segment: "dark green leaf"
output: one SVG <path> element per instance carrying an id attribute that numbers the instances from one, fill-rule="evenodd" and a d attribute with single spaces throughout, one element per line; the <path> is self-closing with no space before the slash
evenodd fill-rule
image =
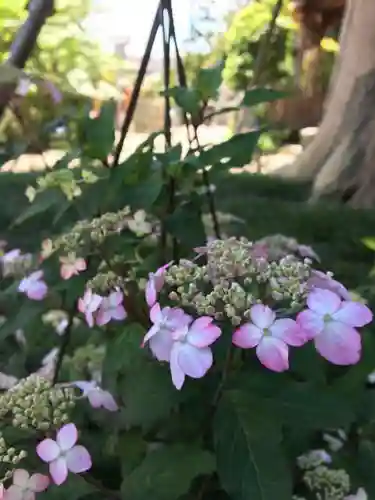
<path id="1" fill-rule="evenodd" d="M 140 182 L 133 186 L 125 186 L 123 190 L 123 198 L 124 202 L 134 209 L 149 209 L 154 204 L 161 192 L 163 185 L 163 177 L 161 169 L 155 171 L 145 180 Z"/>
<path id="2" fill-rule="evenodd" d="M 166 228 L 169 233 L 174 236 L 183 244 L 190 248 L 204 244 L 206 240 L 205 230 L 203 225 L 201 208 L 197 201 L 193 200 L 178 207 L 172 215 L 166 218 Z"/>
<path id="3" fill-rule="evenodd" d="M 217 460 L 218 473 L 223 487 L 233 500 L 290 500 L 292 495 L 291 478 L 281 445 L 281 434 L 279 426 L 272 414 L 260 413 L 256 405 L 241 397 L 239 393 L 232 393 L 224 396 L 219 405 L 214 423 L 214 437 Z"/>
<path id="4" fill-rule="evenodd" d="M 249 107 L 264 103 L 268 103 L 288 97 L 290 95 L 286 92 L 280 91 L 267 88 L 255 88 L 250 90 L 246 91 L 242 104 L 244 106 L 249 106 Z"/>
<path id="5" fill-rule="evenodd" d="M 200 106 L 200 98 L 199 94 L 195 89 L 191 89 L 182 87 L 175 87 L 168 90 L 168 94 L 174 99 L 177 105 L 186 112 L 194 116 L 199 112 Z"/>
<path id="6" fill-rule="evenodd" d="M 20 225 L 31 218 L 44 212 L 45 212 L 58 205 L 64 206 L 66 202 L 66 198 L 59 189 L 49 189 L 38 194 L 32 204 L 13 222 L 13 226 Z"/>
<path id="7" fill-rule="evenodd" d="M 14 316 L 9 318 L 0 328 L 0 340 L 3 340 L 7 337 L 15 332 L 19 329 L 24 329 L 28 326 L 44 311 L 45 307 L 45 303 L 29 301 L 24 303 Z"/>
<path id="8" fill-rule="evenodd" d="M 203 151 L 200 156 L 195 162 L 198 167 L 213 165 L 213 166 L 228 169 L 232 167 L 241 167 L 250 163 L 261 132 L 260 130 L 256 130 L 249 132 L 235 135 L 230 139 Z"/>
<path id="9" fill-rule="evenodd" d="M 188 491 L 194 478 L 200 475 L 204 475 L 212 473 L 215 468 L 215 462 L 213 456 L 208 452 L 192 446 L 176 445 L 163 447 L 152 452 L 146 457 L 140 466 L 136 469 L 123 481 L 121 489 L 124 499 L 139 500 L 175 500 Z"/>
<path id="10" fill-rule="evenodd" d="M 71 474 L 68 481 L 61 485 L 57 486 L 52 484 L 47 491 L 43 493 L 43 497 L 47 500 L 78 500 L 84 496 L 97 491 L 97 489 L 88 482 L 82 477 L 78 475 Z"/>
<path id="11" fill-rule="evenodd" d="M 92 119 L 88 116 L 83 120 L 82 127 L 80 132 L 83 149 L 85 155 L 91 158 L 105 160 L 112 149 L 115 139 L 115 131 L 114 127 L 115 123 L 116 104 L 115 101 L 108 101 L 102 105 L 100 114 L 98 118 Z"/>

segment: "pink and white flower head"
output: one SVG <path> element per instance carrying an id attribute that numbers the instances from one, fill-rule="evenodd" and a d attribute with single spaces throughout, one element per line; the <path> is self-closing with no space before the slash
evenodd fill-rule
<path id="1" fill-rule="evenodd" d="M 238 347 L 246 349 L 256 347 L 256 354 L 261 363 L 269 369 L 278 372 L 286 371 L 289 367 L 289 346 L 300 346 L 307 342 L 307 338 L 304 333 L 294 320 L 289 318 L 283 319 L 276 319 L 276 315 L 273 310 L 267 306 L 260 304 L 256 304 L 250 309 L 251 322 L 244 324 L 234 332 L 232 342 Z"/>
<path id="2" fill-rule="evenodd" d="M 142 348 L 148 341 L 151 350 L 155 357 L 160 361 L 170 361 L 171 352 L 174 341 L 172 336 L 172 332 L 190 324 L 192 320 L 192 317 L 186 314 L 182 309 L 166 307 L 162 309 L 157 302 L 150 310 L 150 318 L 153 325 L 145 336 L 142 344 Z"/>
<path id="3" fill-rule="evenodd" d="M 91 289 L 87 289 L 83 297 L 78 300 L 78 309 L 81 313 L 85 315 L 86 321 L 89 327 L 94 327 L 94 314 L 99 308 L 103 300 L 103 297 L 97 294 L 94 294 Z"/>
<path id="4" fill-rule="evenodd" d="M 186 325 L 172 332 L 172 338 L 173 342 L 170 357 L 170 367 L 173 383 L 178 390 L 182 388 L 186 376 L 197 379 L 203 377 L 213 364 L 213 358 L 212 351 L 210 347 L 220 336 L 221 332 L 220 328 L 212 323 L 213 319 L 207 316 L 203 316 L 194 321 L 190 326 Z"/>
<path id="5" fill-rule="evenodd" d="M 102 389 L 97 385 L 95 381 L 87 382 L 89 381 L 77 381 L 72 383 L 72 385 L 78 387 L 83 393 L 83 397 L 86 397 L 93 408 L 103 408 L 109 411 L 113 412 L 118 410 L 118 406 L 114 398 L 109 392 Z"/>
<path id="6" fill-rule="evenodd" d="M 92 465 L 90 454 L 85 447 L 76 444 L 78 437 L 77 427 L 71 423 L 65 425 L 57 432 L 56 441 L 48 438 L 39 443 L 36 450 L 39 457 L 45 462 L 49 463 L 49 468 L 50 474 L 55 484 L 60 485 L 67 479 L 68 471 L 79 474 L 90 469 Z"/>
<path id="7" fill-rule="evenodd" d="M 96 319 L 96 323 L 101 326 L 109 323 L 112 319 L 119 321 L 123 320 L 128 316 L 123 305 L 123 294 L 120 290 L 115 290 L 107 297 L 103 297 L 101 301 L 100 306 L 97 312 Z"/>
<path id="8" fill-rule="evenodd" d="M 74 276 L 79 274 L 81 272 L 85 271 L 87 267 L 86 262 L 83 258 L 77 258 L 74 254 L 70 254 L 66 257 L 60 257 L 60 261 L 61 265 L 60 272 L 62 279 L 67 280 Z"/>
<path id="9" fill-rule="evenodd" d="M 19 260 L 22 254 L 20 249 L 13 249 L 6 253 L 0 258 L 1 262 L 5 265 L 6 264 L 13 263 L 18 260 Z"/>
<path id="10" fill-rule="evenodd" d="M 308 295 L 307 302 L 308 309 L 298 314 L 297 318 L 297 322 L 305 332 L 309 339 L 313 339 L 317 350 L 321 355 L 333 364 L 342 365 L 348 365 L 355 364 L 359 361 L 361 354 L 361 336 L 355 328 L 364 326 L 372 321 L 373 317 L 372 313 L 368 307 L 358 302 L 342 300 L 338 294 L 326 289 L 322 289 L 316 288 Z"/>
<path id="11" fill-rule="evenodd" d="M 350 294 L 343 284 L 332 278 L 330 275 L 318 270 L 313 270 L 310 278 L 309 278 L 307 283 L 310 290 L 317 288 L 329 290 L 335 293 L 345 300 L 350 300 Z"/>
<path id="12" fill-rule="evenodd" d="M 46 296 L 48 292 L 48 288 L 46 284 L 43 279 L 43 271 L 39 270 L 22 279 L 18 287 L 19 291 L 26 294 L 27 297 L 32 300 L 43 300 Z"/>
<path id="13" fill-rule="evenodd" d="M 171 262 L 157 269 L 156 273 L 149 273 L 149 279 L 146 285 L 145 295 L 146 297 L 146 301 L 149 307 L 152 307 L 156 303 L 158 294 L 161 290 L 164 284 L 164 275 L 166 270 L 171 264 Z"/>
<path id="14" fill-rule="evenodd" d="M 31 476 L 29 474 L 25 469 L 16 469 L 13 474 L 13 483 L 5 492 L 3 496 L 4 500 L 35 500 L 36 494 L 45 491 L 49 485 L 50 481 L 48 476 L 36 473 Z"/>

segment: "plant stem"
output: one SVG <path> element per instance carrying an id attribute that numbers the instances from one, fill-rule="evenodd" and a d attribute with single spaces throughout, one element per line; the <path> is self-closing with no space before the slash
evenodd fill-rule
<path id="1" fill-rule="evenodd" d="M 71 335 L 75 314 L 77 302 L 76 301 L 72 309 L 69 313 L 68 325 L 64 333 L 63 332 L 62 340 L 57 359 L 53 378 L 52 382 L 54 386 L 58 381 L 60 371 L 62 366 L 63 360 L 70 342 Z"/>

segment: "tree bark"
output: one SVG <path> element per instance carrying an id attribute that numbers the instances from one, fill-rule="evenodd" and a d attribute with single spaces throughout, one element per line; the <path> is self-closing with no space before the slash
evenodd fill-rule
<path id="1" fill-rule="evenodd" d="M 328 100 L 323 120 L 316 138 L 294 164 L 283 173 L 304 180 L 314 180 L 312 199 L 317 199 L 326 195 L 335 195 L 357 207 L 373 206 L 375 202 L 375 28 L 375 0 L 348 0 L 340 42 L 340 53 L 333 72 Z"/>

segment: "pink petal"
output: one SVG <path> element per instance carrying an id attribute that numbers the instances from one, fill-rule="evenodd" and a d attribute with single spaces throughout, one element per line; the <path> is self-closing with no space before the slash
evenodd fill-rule
<path id="1" fill-rule="evenodd" d="M 164 329 L 159 331 L 156 335 L 150 337 L 149 344 L 151 350 L 154 356 L 160 361 L 169 361 L 173 344 L 173 340 L 171 332 L 168 330 Z"/>
<path id="2" fill-rule="evenodd" d="M 85 313 L 85 318 L 88 325 L 91 329 L 94 325 L 94 318 L 92 313 L 88 311 L 86 312 Z"/>
<path id="3" fill-rule="evenodd" d="M 89 453 L 85 447 L 77 445 L 67 452 L 66 456 L 66 460 L 67 466 L 70 471 L 74 473 L 81 473 L 86 471 L 90 469 L 92 465 L 91 457 Z"/>
<path id="4" fill-rule="evenodd" d="M 310 310 L 305 310 L 298 314 L 296 320 L 297 320 L 297 324 L 301 327 L 305 334 L 307 339 L 311 339 L 320 334 L 323 330 L 325 325 L 322 316 L 321 316 Z"/>
<path id="5" fill-rule="evenodd" d="M 125 308 L 121 305 L 120 305 L 116 307 L 116 308 L 112 310 L 112 319 L 120 321 L 126 319 L 127 315 Z"/>
<path id="6" fill-rule="evenodd" d="M 46 439 L 44 440 L 38 444 L 36 450 L 38 455 L 43 461 L 47 462 L 51 462 L 56 459 L 59 455 L 60 453 L 60 449 L 58 445 L 54 440 L 50 439 Z"/>
<path id="7" fill-rule="evenodd" d="M 44 275 L 44 274 L 43 270 L 39 270 L 30 274 L 28 278 L 33 281 L 38 281 L 42 279 Z"/>
<path id="8" fill-rule="evenodd" d="M 106 309 L 101 308 L 98 312 L 96 317 L 96 321 L 97 325 L 102 326 L 108 324 L 112 318 L 111 311 Z"/>
<path id="9" fill-rule="evenodd" d="M 78 432 L 76 426 L 71 423 L 65 425 L 58 431 L 56 441 L 62 451 L 66 451 L 71 449 L 77 441 L 78 437 Z"/>
<path id="10" fill-rule="evenodd" d="M 350 300 L 350 295 L 347 289 L 339 282 L 321 271 L 313 270 L 311 276 L 308 281 L 309 288 L 317 288 L 326 289 L 331 291 L 337 294 L 345 300 Z"/>
<path id="11" fill-rule="evenodd" d="M 152 307 L 156 302 L 157 298 L 157 294 L 155 286 L 154 279 L 150 278 L 146 285 L 145 293 L 146 301 L 149 307 Z"/>
<path id="12" fill-rule="evenodd" d="M 326 323 L 324 331 L 314 339 L 315 346 L 319 353 L 326 359 L 332 363 L 338 365 L 350 365 L 355 364 L 360 360 L 361 352 L 361 338 L 359 333 L 352 327 L 340 322 L 335 321 L 331 321 Z"/>
<path id="13" fill-rule="evenodd" d="M 263 332 L 256 326 L 251 323 L 246 323 L 237 329 L 234 333 L 232 339 L 233 344 L 238 347 L 246 349 L 248 348 L 252 348 L 258 345 L 262 338 Z"/>
<path id="14" fill-rule="evenodd" d="M 307 304 L 310 309 L 320 315 L 331 314 L 335 313 L 339 308 L 341 304 L 341 300 L 339 296 L 335 293 L 329 290 L 317 288 L 310 292 L 307 298 Z"/>
<path id="15" fill-rule="evenodd" d="M 274 323 L 270 328 L 271 335 L 282 340 L 287 344 L 291 346 L 301 346 L 305 344 L 309 339 L 300 326 L 292 319 L 287 318 L 285 319 L 277 319 Z"/>
<path id="16" fill-rule="evenodd" d="M 65 457 L 60 457 L 57 459 L 50 463 L 49 469 L 52 479 L 56 485 L 60 485 L 66 481 L 68 474 L 68 469 Z"/>
<path id="17" fill-rule="evenodd" d="M 180 343 L 175 343 L 172 349 L 171 353 L 170 362 L 170 366 L 172 381 L 175 387 L 179 390 L 181 389 L 184 383 L 185 378 L 185 374 L 179 365 L 178 356 L 179 358 L 179 351 Z"/>
<path id="18" fill-rule="evenodd" d="M 116 401 L 112 395 L 107 391 L 102 391 L 103 393 L 102 403 L 104 408 L 109 411 L 113 412 L 118 411 L 119 408 Z"/>
<path id="19" fill-rule="evenodd" d="M 96 383 L 92 381 L 76 381 L 71 384 L 77 387 L 78 387 L 83 393 L 85 397 L 88 393 L 90 391 L 96 388 Z"/>
<path id="20" fill-rule="evenodd" d="M 196 347 L 207 347 L 216 341 L 220 337 L 221 333 L 221 329 L 217 326 L 212 323 L 213 319 L 209 317 L 201 317 L 193 322 L 189 329 L 187 337 L 187 341 L 192 345 Z"/>
<path id="21" fill-rule="evenodd" d="M 332 316 L 333 319 L 354 327 L 361 327 L 371 322 L 373 318 L 373 315 L 370 309 L 365 305 L 358 302 L 351 301 L 347 301 L 342 303 L 341 308 L 335 313 Z"/>
<path id="22" fill-rule="evenodd" d="M 263 365 L 269 369 L 278 372 L 282 372 L 288 369 L 289 367 L 288 355 L 289 351 L 288 346 L 281 340 L 277 338 L 266 336 L 268 337 L 263 337 L 262 341 L 259 344 L 256 349 L 256 353 L 258 358 Z"/>
<path id="23" fill-rule="evenodd" d="M 92 294 L 90 300 L 89 304 L 87 304 L 87 309 L 93 312 L 97 311 L 103 301 L 103 297 L 97 294 Z"/>
<path id="24" fill-rule="evenodd" d="M 111 293 L 108 298 L 109 305 L 114 308 L 122 303 L 123 299 L 123 293 L 120 291 L 115 291 Z"/>
<path id="25" fill-rule="evenodd" d="M 213 364 L 213 357 L 211 349 L 207 347 L 200 349 L 183 342 L 178 350 L 178 363 L 182 371 L 188 376 L 195 379 L 202 378 Z"/>
<path id="26" fill-rule="evenodd" d="M 28 486 L 32 491 L 37 493 L 46 490 L 50 482 L 49 477 L 45 475 L 37 473 L 31 476 Z"/>
<path id="27" fill-rule="evenodd" d="M 163 316 L 162 314 L 160 305 L 157 303 L 155 303 L 151 309 L 150 312 L 150 318 L 152 322 L 152 323 L 156 324 L 160 322 L 162 320 Z"/>
<path id="28" fill-rule="evenodd" d="M 68 264 L 65 264 L 61 266 L 60 273 L 62 279 L 67 280 L 71 278 L 75 273 L 75 268 Z"/>
<path id="29" fill-rule="evenodd" d="M 78 303 L 78 310 L 79 312 L 84 313 L 86 308 L 86 305 L 83 299 L 81 298 L 79 298 Z"/>
<path id="30" fill-rule="evenodd" d="M 4 500 L 23 500 L 24 496 L 24 489 L 18 486 L 13 484 L 6 490 L 4 490 L 3 496 L 0 497 L 0 498 L 4 498 Z"/>
<path id="31" fill-rule="evenodd" d="M 20 487 L 24 489 L 28 487 L 29 479 L 29 474 L 26 470 L 22 469 L 16 469 L 13 473 L 13 484 Z"/>
<path id="32" fill-rule="evenodd" d="M 255 325 L 261 329 L 267 328 L 271 326 L 274 321 L 276 316 L 272 309 L 262 304 L 256 304 L 251 308 L 250 313 L 252 321 Z"/>
<path id="33" fill-rule="evenodd" d="M 47 294 L 48 290 L 48 289 L 47 285 L 43 282 L 37 282 L 29 287 L 26 293 L 29 299 L 34 300 L 43 300 Z"/>
<path id="34" fill-rule="evenodd" d="M 85 271 L 87 267 L 85 260 L 82 258 L 80 258 L 76 260 L 75 266 L 78 271 Z"/>

